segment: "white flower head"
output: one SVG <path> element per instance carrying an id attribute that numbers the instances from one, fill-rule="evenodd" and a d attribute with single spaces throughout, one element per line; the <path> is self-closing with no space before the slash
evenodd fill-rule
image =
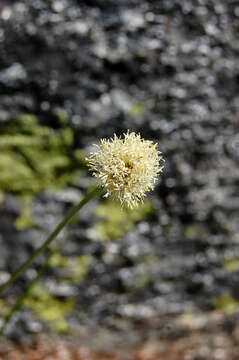
<path id="1" fill-rule="evenodd" d="M 140 134 L 132 133 L 128 131 L 122 138 L 115 136 L 110 139 L 101 139 L 100 145 L 97 145 L 98 151 L 91 153 L 89 158 L 87 158 L 90 170 L 92 170 L 95 177 L 99 178 L 102 184 L 105 188 L 107 192 L 105 197 L 111 196 L 115 199 L 118 199 L 122 204 L 132 208 L 138 205 L 138 203 L 142 202 L 147 192 L 155 187 L 157 178 L 163 167 L 159 164 L 162 159 L 162 154 L 157 148 L 157 143 L 141 138 Z"/>

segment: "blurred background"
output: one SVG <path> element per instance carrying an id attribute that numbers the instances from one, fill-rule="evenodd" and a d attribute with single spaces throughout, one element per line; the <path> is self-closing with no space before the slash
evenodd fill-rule
<path id="1" fill-rule="evenodd" d="M 239 66 L 238 58 L 239 2 L 235 0 L 46 0 L 1 0 L 0 7 L 0 284 L 4 283 L 9 277 L 42 243 L 66 213 L 80 200 L 95 181 L 86 168 L 85 157 L 101 138 L 122 134 L 128 130 L 142 133 L 142 137 L 158 142 L 166 161 L 159 185 L 142 206 L 134 210 L 123 210 L 110 200 L 99 199 L 88 204 L 73 223 L 64 230 L 55 243 L 47 271 L 26 300 L 21 311 L 15 314 L 0 340 L 0 359 L 33 359 L 184 360 L 237 360 L 239 348 L 239 168 Z M 44 261 L 44 255 L 0 298 L 0 325 L 14 303 Z"/>

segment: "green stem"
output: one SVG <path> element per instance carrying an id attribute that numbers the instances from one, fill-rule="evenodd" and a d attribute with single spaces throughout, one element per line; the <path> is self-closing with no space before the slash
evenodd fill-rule
<path id="1" fill-rule="evenodd" d="M 82 199 L 80 203 L 74 207 L 66 217 L 60 222 L 56 228 L 50 235 L 40 248 L 21 266 L 20 267 L 11 277 L 8 281 L 1 286 L 0 287 L 0 293 L 3 291 L 17 279 L 36 259 L 38 257 L 44 252 L 61 231 L 72 219 L 81 208 L 91 200 L 102 193 L 103 189 L 102 188 L 97 186 L 90 193 L 86 195 L 84 199 Z"/>

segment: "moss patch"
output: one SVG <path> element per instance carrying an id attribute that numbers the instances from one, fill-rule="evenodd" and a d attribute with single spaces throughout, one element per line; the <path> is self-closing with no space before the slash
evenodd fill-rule
<path id="1" fill-rule="evenodd" d="M 60 300 L 53 296 L 40 284 L 36 284 L 32 289 L 31 293 L 25 301 L 24 305 L 29 308 L 42 320 L 49 324 L 53 331 L 60 332 L 66 332 L 69 330 L 69 326 L 65 317 L 73 311 L 75 307 L 75 303 L 73 299 L 68 299 Z"/>
<path id="2" fill-rule="evenodd" d="M 5 304 L 4 300 L 0 299 L 0 316 L 3 317 L 7 316 L 7 315 L 9 311 L 9 307 Z"/>
<path id="3" fill-rule="evenodd" d="M 239 301 L 238 301 L 229 295 L 224 295 L 217 298 L 214 303 L 215 307 L 220 310 L 226 314 L 232 314 L 239 310 Z"/>
<path id="4" fill-rule="evenodd" d="M 223 264 L 226 269 L 231 272 L 235 272 L 239 270 L 239 258 L 237 257 L 227 260 L 225 260 Z"/>
<path id="5" fill-rule="evenodd" d="M 196 224 L 191 224 L 186 226 L 184 231 L 187 238 L 191 240 L 201 239 L 205 237 L 205 232 L 203 226 L 195 223 Z"/>
<path id="6" fill-rule="evenodd" d="M 70 165 L 70 158 L 68 153 L 73 141 L 73 134 L 70 128 L 66 128 L 57 130 L 44 126 L 38 124 L 36 117 L 32 115 L 26 114 L 15 120 L 10 125 L 5 127 L 2 131 L 3 133 L 0 137 L 0 187 L 2 191 L 16 193 L 23 193 L 34 194 L 46 189 L 53 188 L 60 188 L 65 185 L 69 179 L 66 175 L 66 171 Z"/>
<path id="7" fill-rule="evenodd" d="M 102 204 L 100 204 L 96 210 L 96 215 L 103 219 L 96 224 L 96 229 L 102 240 L 113 240 L 119 238 L 123 236 L 128 232 L 132 230 L 137 222 L 141 220 L 154 213 L 154 208 L 151 201 L 147 201 L 143 204 L 134 209 L 122 208 L 120 204 L 116 202 L 111 200 L 107 200 Z"/>
<path id="8" fill-rule="evenodd" d="M 74 143 L 74 138 L 72 129 L 66 126 L 56 129 L 39 124 L 37 118 L 32 114 L 24 114 L 19 117 L 6 124 L 1 124 L 0 131 L 0 184 L 1 194 L 6 193 L 11 193 L 16 195 L 23 199 L 23 213 L 16 223 L 17 228 L 22 229 L 34 225 L 31 219 L 31 202 L 34 198 L 34 196 L 42 191 L 54 191 L 65 187 L 71 183 L 75 183 L 80 174 L 84 166 L 83 157 L 83 152 L 75 151 L 73 147 Z"/>
<path id="9" fill-rule="evenodd" d="M 32 218 L 31 213 L 32 204 L 33 198 L 32 196 L 24 196 L 22 199 L 23 205 L 23 209 L 20 216 L 19 216 L 15 222 L 15 227 L 19 230 L 23 230 L 27 228 L 36 226 L 36 224 Z"/>
<path id="10" fill-rule="evenodd" d="M 134 117 L 140 116 L 141 115 L 145 112 L 145 108 L 144 104 L 140 103 L 135 104 L 131 109 L 130 108 L 129 115 L 130 115 Z"/>
<path id="11" fill-rule="evenodd" d="M 88 273 L 93 260 L 91 255 L 74 256 L 68 257 L 61 255 L 60 252 L 55 252 L 52 256 L 50 262 L 50 266 L 55 267 L 59 267 L 65 270 L 63 274 L 62 279 L 78 283 L 79 282 L 80 282 L 85 278 Z"/>

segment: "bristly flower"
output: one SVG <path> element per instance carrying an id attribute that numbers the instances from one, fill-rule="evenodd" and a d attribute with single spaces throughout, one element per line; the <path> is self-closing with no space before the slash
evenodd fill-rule
<path id="1" fill-rule="evenodd" d="M 123 138 L 119 138 L 115 135 L 110 139 L 102 139 L 100 145 L 95 145 L 98 147 L 98 151 L 90 154 L 88 159 L 89 167 L 92 170 L 95 177 L 99 178 L 102 184 L 107 189 L 106 197 L 110 196 L 120 201 L 122 205 L 126 205 L 131 208 L 137 206 L 143 199 L 148 191 L 154 188 L 158 175 L 162 170 L 163 166 L 160 166 L 160 160 L 162 160 L 162 154 L 157 148 L 157 143 L 142 139 L 140 135 L 133 132 L 131 133 L 128 131 Z"/>

